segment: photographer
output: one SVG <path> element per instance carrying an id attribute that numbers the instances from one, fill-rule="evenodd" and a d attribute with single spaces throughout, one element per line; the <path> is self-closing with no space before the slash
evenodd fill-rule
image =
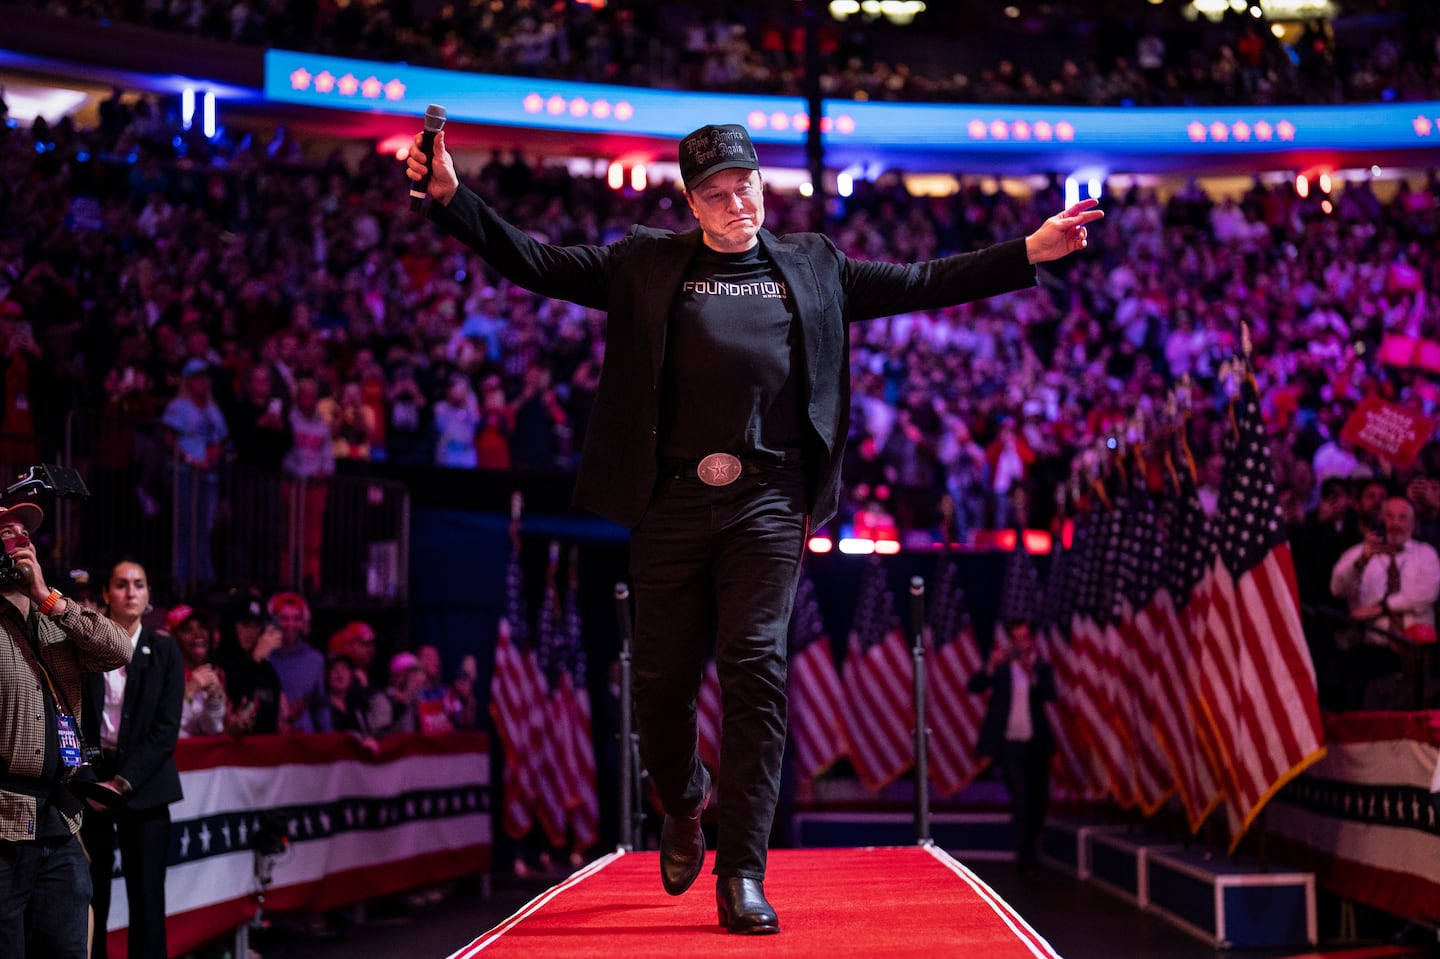
<path id="1" fill-rule="evenodd" d="M 985 669 L 972 675 L 967 686 L 973 694 L 993 689 L 980 730 L 977 752 L 993 761 L 1002 774 L 1011 799 L 1018 870 L 1022 878 L 1028 878 L 1037 852 L 1037 844 L 1048 804 L 1050 759 L 1054 749 L 1053 736 L 1042 706 L 1057 695 L 1051 667 L 1039 659 L 1031 622 L 1015 618 L 1006 625 L 1010 643 L 998 642 L 993 646 Z"/>
<path id="2" fill-rule="evenodd" d="M 88 759 L 79 739 L 82 671 L 107 671 L 127 665 L 132 646 L 120 627 L 104 616 L 73 603 L 48 586 L 30 538 L 43 520 L 43 512 L 31 502 L 0 508 L 0 654 L 0 875 L 0 956 L 41 959 L 86 959 L 88 942 L 87 915 L 92 886 L 89 871 L 77 837 L 84 807 L 65 784 Z"/>
<path id="3" fill-rule="evenodd" d="M 1378 523 L 1367 531 L 1362 541 L 1344 552 L 1334 566 L 1331 578 L 1331 593 L 1347 602 L 1350 618 L 1355 627 L 1344 646 L 1342 675 L 1346 678 L 1345 708 L 1403 708 L 1421 705 L 1395 701 L 1387 687 L 1398 690 L 1408 685 L 1399 674 L 1412 667 L 1414 645 L 1395 640 L 1397 634 L 1408 635 L 1415 627 L 1428 628 L 1433 636 L 1436 598 L 1440 593 L 1440 558 L 1434 548 L 1413 538 L 1416 522 L 1415 508 L 1405 496 L 1390 496 L 1380 509 Z"/>

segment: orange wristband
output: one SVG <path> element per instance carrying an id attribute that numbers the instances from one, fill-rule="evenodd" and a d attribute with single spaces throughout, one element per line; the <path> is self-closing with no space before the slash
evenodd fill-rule
<path id="1" fill-rule="evenodd" d="M 61 593 L 56 589 L 52 588 L 44 601 L 39 604 L 37 611 L 43 615 L 47 615 L 53 611 L 63 597 Z"/>

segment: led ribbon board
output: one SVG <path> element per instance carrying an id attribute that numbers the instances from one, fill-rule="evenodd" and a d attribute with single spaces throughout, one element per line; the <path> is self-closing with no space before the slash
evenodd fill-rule
<path id="1" fill-rule="evenodd" d="M 862 156 L 872 151 L 940 155 L 949 152 L 976 157 L 1081 157 L 1182 155 L 1199 158 L 1316 151 L 1386 151 L 1440 148 L 1440 101 L 1357 105 L 1163 108 L 884 103 L 826 100 L 822 125 L 827 148 L 835 157 Z M 676 140 L 702 123 L 745 123 L 756 142 L 802 146 L 810 125 L 803 98 L 682 92 L 451 71 L 273 50 L 266 53 L 265 96 L 271 100 L 319 107 L 421 117 L 430 103 L 444 104 L 452 121 L 588 133 L 620 133 Z"/>

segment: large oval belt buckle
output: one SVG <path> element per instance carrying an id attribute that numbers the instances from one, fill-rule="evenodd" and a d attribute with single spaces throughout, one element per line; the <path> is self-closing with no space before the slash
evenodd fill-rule
<path id="1" fill-rule="evenodd" d="M 726 486 L 736 481 L 743 472 L 742 464 L 738 457 L 727 453 L 712 453 L 701 460 L 697 467 L 698 478 L 704 483 L 714 487 Z"/>

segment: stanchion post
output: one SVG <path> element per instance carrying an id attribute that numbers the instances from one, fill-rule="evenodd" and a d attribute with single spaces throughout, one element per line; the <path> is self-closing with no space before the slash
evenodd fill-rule
<path id="1" fill-rule="evenodd" d="M 916 833 L 918 845 L 929 845 L 931 841 L 928 784 L 928 733 L 925 703 L 924 602 L 925 585 L 921 576 L 913 576 L 910 581 L 913 639 L 912 646 L 913 688 L 915 725 L 914 736 L 915 768 Z"/>
<path id="2" fill-rule="evenodd" d="M 636 774 L 632 742 L 633 724 L 631 692 L 632 676 L 632 626 L 628 586 L 622 581 L 615 585 L 614 592 L 621 647 L 619 661 L 620 667 L 619 688 L 619 767 L 619 848 L 626 852 L 633 851 L 636 845 L 638 823 L 634 819 L 635 792 L 634 787 Z"/>

